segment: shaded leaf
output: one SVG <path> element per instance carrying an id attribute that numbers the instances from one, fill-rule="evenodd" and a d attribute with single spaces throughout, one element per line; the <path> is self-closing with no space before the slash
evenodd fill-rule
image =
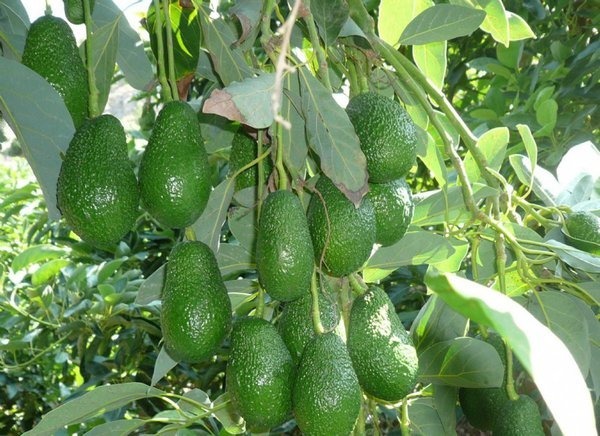
<path id="1" fill-rule="evenodd" d="M 257 229 L 256 207 L 251 209 L 243 207 L 238 207 L 236 208 L 231 208 L 228 217 L 228 225 L 230 230 L 235 238 L 245 249 L 251 253 L 254 253 L 255 249 L 255 244 Z"/>
<path id="2" fill-rule="evenodd" d="M 127 435 L 146 424 L 148 421 L 141 419 L 134 418 L 132 419 L 121 419 L 104 423 L 94 427 L 89 431 L 85 433 L 85 436 L 102 436 L 110 434 L 111 435 Z"/>
<path id="3" fill-rule="evenodd" d="M 26 10 L 20 0 L 2 0 L 0 3 L 0 42 L 3 48 L 3 55 L 10 59 L 20 61 L 24 46 L 27 33 L 30 25 L 30 21 Z"/>
<path id="4" fill-rule="evenodd" d="M 71 260 L 59 258 L 51 260 L 43 264 L 33 273 L 31 278 L 31 282 L 33 286 L 39 286 L 49 281 L 53 278 L 65 267 L 71 264 Z"/>
<path id="5" fill-rule="evenodd" d="M 428 348 L 436 343 L 448 341 L 457 337 L 461 337 L 466 334 L 468 323 L 468 319 L 450 308 L 444 301 L 435 294 L 431 296 L 420 310 L 411 327 L 410 333 L 414 344 L 418 351 Z"/>
<path id="6" fill-rule="evenodd" d="M 262 8 L 262 0 L 239 0 L 229 9 L 229 13 L 235 15 L 239 21 L 242 29 L 242 33 L 237 43 L 240 44 L 247 40 L 249 44 L 253 42 L 260 28 L 260 24 Z"/>
<path id="7" fill-rule="evenodd" d="M 298 173 L 304 169 L 308 151 L 305 126 L 305 122 L 302 116 L 302 105 L 300 93 L 299 75 L 296 73 L 290 73 L 285 76 L 283 80 L 283 91 L 281 109 L 281 115 L 290 125 L 290 129 L 283 127 L 281 132 L 284 162 L 292 177 L 295 178 L 302 175 Z"/>
<path id="8" fill-rule="evenodd" d="M 41 244 L 28 247 L 23 251 L 15 256 L 13 259 L 11 267 L 15 272 L 34 264 L 52 259 L 56 259 L 64 257 L 69 253 L 67 250 L 48 244 Z"/>
<path id="9" fill-rule="evenodd" d="M 407 25 L 419 14 L 429 7 L 433 6 L 433 0 L 380 0 L 378 19 L 377 21 L 378 33 L 381 38 L 389 44 L 395 46 L 398 42 Z M 402 13 L 398 13 L 401 9 Z"/>
<path id="10" fill-rule="evenodd" d="M 151 386 L 155 386 L 161 379 L 165 377 L 168 372 L 179 363 L 171 357 L 163 346 L 160 350 L 155 362 L 153 373 L 152 377 Z"/>
<path id="11" fill-rule="evenodd" d="M 201 241 L 208 245 L 215 253 L 218 249 L 221 229 L 226 217 L 226 214 L 232 198 L 234 190 L 234 179 L 226 178 L 211 192 L 206 208 L 198 220 L 191 226 L 196 236 L 197 240 Z"/>
<path id="12" fill-rule="evenodd" d="M 434 86 L 439 90 L 441 90 L 443 86 L 446 73 L 447 63 L 447 58 L 446 54 L 447 48 L 447 41 L 440 41 L 421 45 L 413 46 L 413 57 L 416 64 Z"/>
<path id="13" fill-rule="evenodd" d="M 215 418 L 222 424 L 225 431 L 229 434 L 241 434 L 245 432 L 245 423 L 242 417 L 238 415 L 233 406 L 230 399 L 229 393 L 226 392 L 217 398 L 212 404 L 212 409 L 225 403 L 225 407 L 218 407 L 214 414 Z"/>
<path id="14" fill-rule="evenodd" d="M 433 436 L 452 435 L 456 433 L 445 427 L 436 407 L 433 398 L 419 398 L 408 401 L 408 413 L 410 421 L 410 434 L 417 436 Z"/>
<path id="15" fill-rule="evenodd" d="M 506 151 L 509 140 L 509 132 L 507 127 L 498 127 L 487 131 L 478 138 L 476 146 L 482 153 L 486 160 L 487 166 L 496 171 L 499 171 L 505 159 Z M 474 182 L 482 180 L 482 175 L 470 150 L 466 155 L 464 161 L 466 171 L 470 181 Z"/>
<path id="16" fill-rule="evenodd" d="M 593 273 L 600 273 L 600 256 L 587 253 L 576 248 L 562 243 L 553 239 L 551 239 L 545 242 L 552 247 L 550 248 L 558 255 L 561 260 L 569 265 L 582 271 Z"/>
<path id="17" fill-rule="evenodd" d="M 531 187 L 534 193 L 548 206 L 556 206 L 556 199 L 561 190 L 561 187 L 555 177 L 550 172 L 539 166 L 533 168 L 528 157 L 517 154 L 509 155 L 509 161 L 521 183 Z"/>
<path id="18" fill-rule="evenodd" d="M 509 11 L 507 11 L 509 27 L 509 36 L 511 41 L 515 41 L 527 39 L 532 38 L 536 38 L 536 35 L 526 21 L 520 16 Z"/>
<path id="19" fill-rule="evenodd" d="M 255 266 L 252 254 L 243 247 L 239 245 L 225 243 L 220 245 L 219 250 L 217 253 L 217 259 L 221 274 L 224 277 L 234 276 L 246 271 L 255 269 Z"/>
<path id="20" fill-rule="evenodd" d="M 343 26 L 347 22 L 349 15 L 349 9 L 347 0 L 330 0 L 326 1 L 312 1 L 310 4 L 310 9 L 318 28 L 319 33 L 325 45 L 329 46 L 336 40 Z"/>
<path id="21" fill-rule="evenodd" d="M 155 301 L 160 300 L 162 288 L 164 283 L 166 265 L 162 265 L 147 278 L 144 281 L 140 286 L 135 301 L 136 304 L 141 305 L 148 305 Z"/>

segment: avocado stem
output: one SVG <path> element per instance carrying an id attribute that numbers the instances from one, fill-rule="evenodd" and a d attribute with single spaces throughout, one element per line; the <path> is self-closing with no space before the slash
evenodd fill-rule
<path id="1" fill-rule="evenodd" d="M 261 318 L 263 318 L 264 314 L 265 302 L 265 292 L 261 286 L 259 284 L 258 289 L 258 301 L 256 309 L 256 317 Z"/>
<path id="2" fill-rule="evenodd" d="M 260 218 L 262 203 L 264 187 L 263 180 L 265 180 L 265 171 L 263 159 L 259 159 L 257 163 L 258 182 L 257 187 L 257 205 L 256 209 L 257 225 Z M 257 140 L 257 158 L 261 156 L 263 152 L 264 133 L 263 130 L 259 130 Z"/>
<path id="3" fill-rule="evenodd" d="M 368 287 L 357 273 L 353 273 L 349 275 L 348 276 L 349 282 L 351 286 L 351 288 L 356 297 L 363 294 L 367 291 Z"/>
<path id="4" fill-rule="evenodd" d="M 165 68 L 164 47 L 162 36 L 162 26 L 163 24 L 159 0 L 153 0 L 155 11 L 155 26 L 154 30 L 157 42 L 157 69 L 159 81 L 161 85 L 162 97 L 165 102 L 173 100 L 174 98 L 171 92 L 171 89 L 167 80 Z"/>
<path id="5" fill-rule="evenodd" d="M 276 138 L 277 142 L 276 153 L 276 165 L 278 176 L 278 189 L 283 190 L 287 189 L 287 177 L 283 161 L 283 152 L 282 129 L 282 123 L 276 123 Z"/>
<path id="6" fill-rule="evenodd" d="M 89 0 L 83 0 L 84 15 L 84 19 L 86 30 L 85 50 L 86 56 L 86 65 L 88 77 L 89 97 L 88 111 L 90 118 L 94 118 L 99 115 L 99 109 L 98 100 L 99 92 L 96 83 L 93 58 L 92 35 L 92 22 L 90 2 Z"/>
<path id="7" fill-rule="evenodd" d="M 402 436 L 410 436 L 410 423 L 408 415 L 408 396 L 407 396 L 402 400 L 401 411 L 401 419 L 400 423 L 401 431 Z"/>
<path id="8" fill-rule="evenodd" d="M 319 291 L 317 281 L 316 269 L 313 268 L 313 272 L 311 280 L 312 311 L 313 328 L 317 334 L 323 334 L 325 331 L 320 318 L 319 298 Z"/>
<path id="9" fill-rule="evenodd" d="M 175 101 L 179 99 L 179 93 L 177 87 L 177 78 L 175 72 L 175 64 L 173 48 L 173 40 L 170 13 L 169 0 L 163 0 L 162 2 L 165 16 L 166 38 L 167 43 L 166 47 L 168 63 L 168 76 L 167 81 L 170 87 L 172 97 Z"/>
<path id="10" fill-rule="evenodd" d="M 520 397 L 516 391 L 514 382 L 513 371 L 513 355 L 512 351 L 509 346 L 505 342 L 506 358 L 506 391 L 509 399 L 515 401 Z"/>

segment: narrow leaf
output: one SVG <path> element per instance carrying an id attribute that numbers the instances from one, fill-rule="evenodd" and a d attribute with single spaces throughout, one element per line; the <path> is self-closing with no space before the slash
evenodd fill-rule
<path id="1" fill-rule="evenodd" d="M 591 254 L 580 250 L 574 247 L 562 243 L 553 239 L 546 241 L 546 242 L 562 261 L 575 268 L 585 272 L 594 273 L 600 273 L 600 256 Z"/>
<path id="2" fill-rule="evenodd" d="M 217 259 L 221 274 L 225 277 L 234 277 L 240 273 L 255 269 L 255 266 L 252 254 L 243 247 L 239 245 L 224 243 L 219 247 L 219 251 L 217 253 Z"/>
<path id="3" fill-rule="evenodd" d="M 302 106 L 300 92 L 299 75 L 296 73 L 291 73 L 286 75 L 283 81 L 283 91 L 281 111 L 281 115 L 290 125 L 289 129 L 284 127 L 281 134 L 282 140 L 284 162 L 293 179 L 299 176 L 304 167 L 308 151 L 305 126 L 305 122 L 302 116 Z"/>
<path id="4" fill-rule="evenodd" d="M 11 267 L 15 272 L 27 267 L 32 264 L 38 263 L 52 259 L 56 259 L 64 257 L 69 253 L 67 250 L 48 244 L 42 244 L 40 245 L 30 246 L 14 257 Z"/>
<path id="5" fill-rule="evenodd" d="M 536 195 L 548 206 L 556 206 L 556 199 L 561 191 L 561 187 L 556 179 L 550 172 L 539 166 L 532 168 L 531 162 L 528 157 L 522 155 L 514 154 L 509 156 L 509 161 L 521 183 L 531 187 Z"/>
<path id="6" fill-rule="evenodd" d="M 26 37 L 30 24 L 28 14 L 21 1 L 17 0 L 2 0 L 0 3 L 0 42 L 3 48 L 3 55 L 16 61 L 20 61 L 25 42 Z"/>
<path id="7" fill-rule="evenodd" d="M 165 265 L 162 265 L 147 278 L 144 281 L 140 286 L 135 301 L 136 304 L 141 305 L 148 305 L 160 299 L 162 289 L 164 281 L 165 271 Z"/>
<path id="8" fill-rule="evenodd" d="M 148 422 L 144 420 L 135 418 L 133 419 L 123 419 L 107 422 L 94 427 L 89 432 L 85 432 L 85 436 L 95 436 L 116 435 L 123 436 L 131 434 L 135 430 L 141 427 Z"/>
<path id="9" fill-rule="evenodd" d="M 197 239 L 208 245 L 215 253 L 218 249 L 221 229 L 226 217 L 226 214 L 234 192 L 234 179 L 226 178 L 211 192 L 207 205 L 203 213 L 197 221 L 191 226 L 195 234 Z"/>
<path id="10" fill-rule="evenodd" d="M 486 160 L 487 166 L 496 171 L 499 171 L 505 159 L 507 146 L 509 141 L 509 132 L 507 127 L 498 127 L 485 132 L 478 140 L 476 146 L 482 153 Z M 482 176 L 478 166 L 470 151 L 465 157 L 465 168 L 470 181 L 472 182 L 481 181 Z"/>
<path id="11" fill-rule="evenodd" d="M 168 372 L 177 365 L 178 362 L 171 357 L 163 346 L 160 351 L 155 362 L 154 369 L 152 377 L 151 386 L 155 386 L 161 379 L 165 377 Z"/>

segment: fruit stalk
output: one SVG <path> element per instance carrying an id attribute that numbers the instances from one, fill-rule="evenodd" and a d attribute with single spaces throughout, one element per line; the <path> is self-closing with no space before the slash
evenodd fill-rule
<path id="1" fill-rule="evenodd" d="M 173 100 L 173 96 L 167 79 L 164 62 L 164 48 L 162 36 L 162 15 L 160 12 L 160 5 L 159 0 L 153 0 L 154 7 L 156 12 L 156 16 L 154 32 L 155 32 L 157 40 L 157 69 L 159 81 L 162 89 L 162 97 L 165 102 Z"/>
<path id="2" fill-rule="evenodd" d="M 168 76 L 167 81 L 170 87 L 171 94 L 174 99 L 178 99 L 179 94 L 177 87 L 177 80 L 175 72 L 175 64 L 173 48 L 173 39 L 172 32 L 170 15 L 169 0 L 162 0 L 165 17 L 166 36 L 167 46 L 166 48 L 167 52 Z"/>
<path id="3" fill-rule="evenodd" d="M 314 329 L 317 334 L 323 334 L 325 331 L 320 318 L 319 300 L 318 298 L 319 294 L 319 290 L 318 288 L 316 271 L 314 268 L 311 280 L 312 311 L 312 315 L 313 325 Z"/>
<path id="4" fill-rule="evenodd" d="M 257 200 L 256 215 L 259 219 L 260 216 L 264 191 L 264 186 L 262 182 L 265 178 L 265 172 L 264 163 L 262 159 L 260 159 L 257 164 L 258 179 L 257 190 Z M 260 130 L 258 131 L 257 146 L 257 157 L 262 155 L 263 153 L 264 131 Z"/>
<path id="5" fill-rule="evenodd" d="M 92 22 L 90 2 L 89 0 L 83 0 L 84 15 L 86 31 L 85 51 L 86 53 L 86 64 L 88 75 L 89 97 L 89 115 L 91 119 L 99 115 L 98 100 L 99 92 L 96 84 L 93 58 L 92 37 Z"/>
<path id="6" fill-rule="evenodd" d="M 283 161 L 283 157 L 284 151 L 283 152 L 282 129 L 282 123 L 276 123 L 276 138 L 277 142 L 276 153 L 276 160 L 275 165 L 277 170 L 278 178 L 278 189 L 283 190 L 287 189 L 287 178 Z"/>

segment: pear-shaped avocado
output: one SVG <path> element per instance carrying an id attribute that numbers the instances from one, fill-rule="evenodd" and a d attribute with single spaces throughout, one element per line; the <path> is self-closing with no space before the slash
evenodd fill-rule
<path id="1" fill-rule="evenodd" d="M 75 128 L 79 127 L 87 117 L 89 95 L 87 71 L 78 50 L 75 38 L 69 25 L 63 19 L 49 15 L 38 18 L 32 23 L 28 32 L 22 57 L 22 63 L 40 75 L 50 83 L 62 97 L 66 106 L 72 117 Z"/>
<path id="2" fill-rule="evenodd" d="M 173 359 L 191 362 L 201 361 L 214 354 L 230 330 L 232 307 L 213 252 L 206 244 L 198 241 L 188 241 L 177 244 L 172 250 L 167 263 L 164 287 L 162 291 L 161 327 L 166 350 Z"/>
<path id="3" fill-rule="evenodd" d="M 303 434 L 309 436 L 347 436 L 352 432 L 360 410 L 362 395 L 346 346 L 338 335 L 332 332 L 315 336 L 306 346 L 299 365 L 293 391 L 293 410 L 298 425 Z"/>
<path id="4" fill-rule="evenodd" d="M 237 321 L 234 325 L 231 336 L 231 350 L 226 371 L 227 389 L 231 396 L 232 402 L 236 410 L 245 420 L 247 428 L 255 432 L 264 432 L 285 422 L 291 414 L 292 402 L 292 388 L 294 376 L 294 365 L 290 354 L 276 328 L 266 320 L 258 318 L 244 318 Z"/>
<path id="5" fill-rule="evenodd" d="M 290 191 L 281 190 L 270 193 L 262 205 L 256 244 L 256 262 L 260 283 L 266 291 L 272 298 L 282 301 L 291 301 L 309 293 L 310 286 L 314 263 L 314 254 L 306 217 L 302 204 L 296 195 Z"/>
<path id="6" fill-rule="evenodd" d="M 418 360 L 416 350 L 408 334 L 395 311 L 394 306 L 385 291 L 378 287 L 370 287 L 368 291 L 355 299 L 352 304 L 348 332 L 348 348 L 351 359 L 360 384 L 365 392 L 376 398 L 391 402 L 399 401 L 412 391 L 416 383 L 418 370 Z"/>
<path id="7" fill-rule="evenodd" d="M 307 212 L 307 217 L 314 248 L 316 262 L 330 275 L 340 277 L 357 271 L 369 257 L 375 240 L 376 225 L 374 209 L 369 198 L 365 197 L 358 208 L 338 189 L 330 179 L 325 176 L 321 175 L 315 186 L 316 193 L 312 195 Z"/>
<path id="8" fill-rule="evenodd" d="M 183 228 L 191 225 L 199 218 L 206 206 L 211 189 L 211 179 L 209 162 L 202 140 L 196 113 L 187 103 L 180 101 L 172 101 L 164 105 L 158 116 L 140 164 L 139 179 L 142 205 L 160 224 L 172 228 Z"/>
<path id="9" fill-rule="evenodd" d="M 235 134 L 232 141 L 229 164 L 229 173 L 231 177 L 239 170 L 257 158 L 258 143 L 240 128 Z M 258 165 L 253 165 L 240 173 L 236 178 L 235 183 L 235 191 L 258 185 L 259 180 L 258 175 Z M 269 156 L 263 160 L 264 172 L 264 179 L 260 181 L 263 185 L 265 182 L 272 170 L 272 162 Z"/>
<path id="10" fill-rule="evenodd" d="M 136 178 L 131 163 L 128 158 L 125 133 L 119 121 L 111 115 L 105 114 L 85 122 L 75 133 L 70 143 L 61 166 L 57 184 L 57 200 L 59 209 L 67 222 L 82 239 L 95 246 L 109 249 L 123 237 L 132 227 L 138 215 L 139 195 Z"/>
<path id="11" fill-rule="evenodd" d="M 385 247 L 392 245 L 399 241 L 405 234 L 412 220 L 414 212 L 414 205 L 410 188 L 404 179 L 399 179 L 386 183 L 379 184 L 373 183 L 370 184 L 370 190 L 367 195 L 374 207 L 376 222 L 376 242 Z"/>
<path id="12" fill-rule="evenodd" d="M 65 15 L 68 21 L 76 25 L 85 23 L 85 18 L 83 0 L 63 0 L 64 6 Z M 90 8 L 90 16 L 92 13 L 94 8 L 95 0 L 89 0 Z"/>
<path id="13" fill-rule="evenodd" d="M 498 415 L 492 429 L 493 436 L 544 436 L 545 433 L 542 426 L 540 413 L 536 403 L 532 398 L 526 395 L 520 395 L 518 399 L 513 401 L 506 401 L 498 411 Z"/>

